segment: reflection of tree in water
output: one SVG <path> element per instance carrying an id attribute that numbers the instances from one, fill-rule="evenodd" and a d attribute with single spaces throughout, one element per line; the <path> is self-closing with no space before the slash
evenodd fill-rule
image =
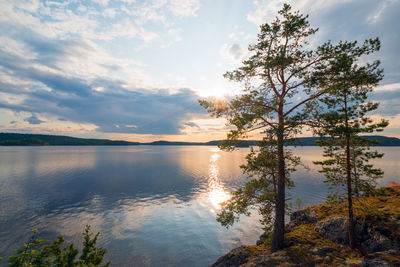
<path id="1" fill-rule="evenodd" d="M 224 186 L 219 179 L 219 168 L 217 162 L 220 157 L 219 150 L 220 149 L 213 149 L 212 152 L 215 152 L 210 156 L 209 170 L 208 185 L 209 199 L 214 208 L 219 209 L 220 209 L 220 207 L 219 203 L 223 202 L 229 199 L 230 195 L 226 191 L 225 187 Z"/>

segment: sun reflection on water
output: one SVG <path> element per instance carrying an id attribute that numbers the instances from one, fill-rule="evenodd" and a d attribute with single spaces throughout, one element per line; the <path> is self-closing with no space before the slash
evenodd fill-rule
<path id="1" fill-rule="evenodd" d="M 225 201 L 229 199 L 230 195 L 226 190 L 224 186 L 219 179 L 219 168 L 217 162 L 220 157 L 219 150 L 214 149 L 210 151 L 215 153 L 213 153 L 210 158 L 209 169 L 208 185 L 209 199 L 211 203 L 215 209 L 220 209 L 220 203 Z"/>

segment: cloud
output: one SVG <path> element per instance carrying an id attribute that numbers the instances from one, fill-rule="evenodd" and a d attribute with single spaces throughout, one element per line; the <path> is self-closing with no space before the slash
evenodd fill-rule
<path id="1" fill-rule="evenodd" d="M 31 116 L 25 119 L 24 120 L 28 122 L 30 123 L 28 124 L 40 124 L 46 121 L 41 120 L 34 114 L 31 115 Z"/>
<path id="2" fill-rule="evenodd" d="M 196 12 L 200 7 L 200 1 L 198 0 L 170 0 L 169 7 L 170 10 L 174 15 L 182 17 L 187 16 L 196 16 Z"/>
<path id="3" fill-rule="evenodd" d="M 90 0 L 93 2 L 98 4 L 102 6 L 107 6 L 109 1 L 110 0 Z"/>
<path id="4" fill-rule="evenodd" d="M 195 128 L 199 128 L 201 127 L 197 124 L 193 122 L 187 122 L 183 124 L 186 126 L 187 126 Z"/>
<path id="5" fill-rule="evenodd" d="M 249 51 L 247 50 L 247 46 L 242 45 L 235 43 L 233 44 L 223 44 L 220 48 L 220 55 L 231 63 L 237 64 L 239 63 L 245 58 L 249 56 Z"/>
<path id="6" fill-rule="evenodd" d="M 241 46 L 237 44 L 233 44 L 229 49 L 229 54 L 233 56 L 234 59 L 239 60 L 243 53 Z"/>
<path id="7" fill-rule="evenodd" d="M 160 27 L 161 31 L 168 31 L 174 23 L 176 21 L 184 17 L 194 17 L 201 6 L 199 0 L 168 0 L 162 1 L 158 0 L 142 1 L 116 1 L 109 5 L 109 0 L 93 0 L 82 2 L 78 5 L 70 1 L 66 1 L 61 3 L 46 1 L 34 1 L 30 2 L 14 1 L 4 1 L 0 2 L 0 22 L 9 29 L 19 25 L 25 26 L 42 34 L 48 36 L 60 38 L 73 36 L 89 40 L 113 40 L 117 38 L 139 39 L 145 42 L 156 40 L 159 35 L 153 25 L 148 25 L 150 22 L 159 24 L 161 26 L 169 26 L 164 28 Z"/>
<path id="8" fill-rule="evenodd" d="M 380 103 L 379 108 L 373 114 L 379 114 L 385 116 L 395 116 L 400 115 L 400 83 L 394 83 L 392 84 L 388 84 L 380 86 L 371 94 L 371 100 L 375 101 Z"/>
<path id="9" fill-rule="evenodd" d="M 329 13 L 329 9 L 334 10 L 334 7 L 340 5 L 348 3 L 355 2 L 354 0 L 347 0 L 325 1 L 301 0 L 262 0 L 253 0 L 254 9 L 247 14 L 247 20 L 257 25 L 271 22 L 278 15 L 278 11 L 282 8 L 283 4 L 288 3 L 293 7 L 293 10 L 301 10 L 305 14 L 326 12 L 327 10 Z M 366 0 L 357 0 L 361 3 Z"/>
<path id="10" fill-rule="evenodd" d="M 344 0 L 330 1 L 294 0 L 289 1 L 277 0 L 253 0 L 254 8 L 247 15 L 247 20 L 258 25 L 272 21 L 276 16 L 278 10 L 282 8 L 283 3 L 287 2 L 292 5 L 292 10 L 300 10 L 301 13 L 309 15 L 309 20 L 312 27 L 319 27 L 317 34 L 310 40 L 312 45 L 319 45 L 328 40 L 335 42 L 342 40 L 358 40 L 360 43 L 366 39 L 379 37 L 382 43 L 381 51 L 380 51 L 369 58 L 381 59 L 385 74 L 385 78 L 383 83 L 391 83 L 400 82 L 398 74 L 400 67 L 400 55 L 399 51 L 400 43 L 400 35 L 398 29 L 392 25 L 400 25 L 400 1 L 394 0 L 383 1 L 367 0 Z"/>
<path id="11" fill-rule="evenodd" d="M 19 112 L 23 111 L 41 114 L 43 116 L 56 116 L 65 120 L 78 123 L 89 123 L 97 126 L 99 132 L 122 133 L 161 134 L 178 134 L 183 127 L 183 123 L 196 114 L 204 112 L 197 102 L 198 97 L 196 93 L 189 89 L 178 89 L 172 93 L 166 89 L 151 90 L 143 89 L 135 91 L 125 89 L 125 82 L 116 80 L 108 80 L 105 91 L 99 91 L 91 90 L 98 81 L 89 82 L 77 79 L 44 73 L 37 75 L 37 71 L 19 66 L 22 70 L 19 74 L 23 74 L 34 83 L 42 83 L 52 90 L 38 89 L 24 92 L 25 99 L 20 103 L 0 103 L 0 107 Z M 28 121 L 33 125 L 41 122 L 33 114 Z M 74 86 L 68 92 L 68 85 Z"/>
<path id="12" fill-rule="evenodd" d="M 18 104 L 6 103 L 0 103 L 0 107 L 19 112 L 32 112 L 39 113 L 43 116 L 56 116 L 60 117 L 62 121 L 69 121 L 79 123 L 89 123 L 97 126 L 99 132 L 120 133 L 165 134 L 179 134 L 186 121 L 196 114 L 204 112 L 197 102 L 198 97 L 192 90 L 186 89 L 179 89 L 172 93 L 167 89 L 133 91 L 125 90 L 121 87 L 121 83 L 116 81 L 113 88 L 120 88 L 115 92 L 100 92 L 92 91 L 89 95 L 82 94 L 66 93 L 56 87 L 59 83 L 54 83 L 51 92 L 45 91 L 33 91 L 25 94 L 26 98 L 23 102 Z M 28 121 L 32 124 L 41 123 L 33 114 Z"/>
<path id="13" fill-rule="evenodd" d="M 252 11 L 247 14 L 247 20 L 251 22 L 256 24 L 257 26 L 271 20 L 276 17 L 277 12 L 282 6 L 284 2 L 285 1 L 277 0 L 254 0 L 253 3 L 255 7 Z"/>
<path id="14" fill-rule="evenodd" d="M 59 121 L 89 125 L 94 125 L 99 132 L 110 133 L 167 134 L 178 134 L 185 127 L 184 123 L 197 114 L 205 113 L 196 100 L 200 97 L 191 89 L 179 88 L 164 89 L 155 87 L 153 82 L 146 75 L 131 67 L 135 62 L 113 58 L 93 42 L 72 37 L 58 38 L 52 38 L 30 30 L 25 27 L 15 27 L 7 35 L 19 46 L 11 47 L 6 46 L 7 39 L 0 39 L 0 90 L 3 94 L 6 101 L 0 102 L 0 108 L 18 112 L 25 112 L 33 114 L 24 120 L 31 124 L 42 124 L 43 120 L 38 119 L 37 114 L 44 118 L 56 117 Z"/>

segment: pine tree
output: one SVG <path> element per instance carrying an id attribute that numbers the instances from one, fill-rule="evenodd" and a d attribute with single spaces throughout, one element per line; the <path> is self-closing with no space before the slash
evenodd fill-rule
<path id="1" fill-rule="evenodd" d="M 288 170 L 286 166 L 284 141 L 293 137 L 301 131 L 302 127 L 310 122 L 309 118 L 310 110 L 305 110 L 306 104 L 324 94 L 326 90 L 312 84 L 314 72 L 321 73 L 329 63 L 329 59 L 335 54 L 336 49 L 329 41 L 313 50 L 309 48 L 307 39 L 318 30 L 310 27 L 307 16 L 291 11 L 290 5 L 285 4 L 273 22 L 261 25 L 257 42 L 249 46 L 249 50 L 252 54 L 248 59 L 243 61 L 241 67 L 224 75 L 228 79 L 243 84 L 243 92 L 228 103 L 221 101 L 209 101 L 201 100 L 200 103 L 213 115 L 217 117 L 226 117 L 228 125 L 234 128 L 227 134 L 227 141 L 221 147 L 229 150 L 235 140 L 246 138 L 251 131 L 259 131 L 273 139 L 276 153 L 276 195 L 274 200 L 274 225 L 272 247 L 272 252 L 284 248 L 285 190 Z M 317 74 L 315 80 L 320 79 Z"/>
<path id="2" fill-rule="evenodd" d="M 328 159 L 320 161 L 314 163 L 323 166 L 321 171 L 325 175 L 327 183 L 333 186 L 344 186 L 347 194 L 349 226 L 349 243 L 353 249 L 356 245 L 356 239 L 354 225 L 353 204 L 353 196 L 369 190 L 374 187 L 374 180 L 382 176 L 383 172 L 379 169 L 374 168 L 372 164 L 367 163 L 370 159 L 379 158 L 383 155 L 375 151 L 370 151 L 370 147 L 374 142 L 360 136 L 360 134 L 383 130 L 389 123 L 385 120 L 376 123 L 365 114 L 378 108 L 378 103 L 368 102 L 368 95 L 383 77 L 383 72 L 379 67 L 380 62 L 376 61 L 361 66 L 357 63 L 361 57 L 379 50 L 381 41 L 377 38 L 367 40 L 360 46 L 355 42 L 340 45 L 347 48 L 338 50 L 335 58 L 331 60 L 331 64 L 321 69 L 321 78 L 313 81 L 318 86 L 328 89 L 329 93 L 319 99 L 319 108 L 315 110 L 315 114 L 319 121 L 319 127 L 315 129 L 319 135 L 328 138 L 319 140 L 319 145 L 324 147 L 324 156 Z"/>

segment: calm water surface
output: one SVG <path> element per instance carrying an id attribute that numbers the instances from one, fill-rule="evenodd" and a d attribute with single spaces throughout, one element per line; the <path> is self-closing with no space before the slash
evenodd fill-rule
<path id="1" fill-rule="evenodd" d="M 221 151 L 216 147 L 150 146 L 129 146 L 123 147 L 0 147 L 0 256 L 7 256 L 29 237 L 31 228 L 39 228 L 42 238 L 51 239 L 62 233 L 69 242 L 81 243 L 81 233 L 86 224 L 91 224 L 93 231 L 101 231 L 100 244 L 108 248 L 107 258 L 113 262 L 113 266 L 206 266 L 231 249 L 242 244 L 254 244 L 261 232 L 256 214 L 249 218 L 243 218 L 240 223 L 226 230 L 214 220 L 219 208 L 218 203 L 229 198 L 229 193 L 246 181 L 239 168 L 249 150 L 243 149 L 230 153 Z M 303 162 L 310 170 L 300 168 L 293 176 L 296 186 L 289 194 L 292 202 L 298 197 L 307 205 L 322 202 L 328 190 L 319 174 L 312 165 L 312 161 L 320 158 L 321 150 L 316 147 L 293 147 L 294 153 L 302 156 Z M 396 147 L 379 147 L 380 152 L 385 152 L 385 158 L 375 164 L 385 170 L 385 177 L 380 183 L 384 185 L 391 181 L 400 182 L 400 149 Z"/>

